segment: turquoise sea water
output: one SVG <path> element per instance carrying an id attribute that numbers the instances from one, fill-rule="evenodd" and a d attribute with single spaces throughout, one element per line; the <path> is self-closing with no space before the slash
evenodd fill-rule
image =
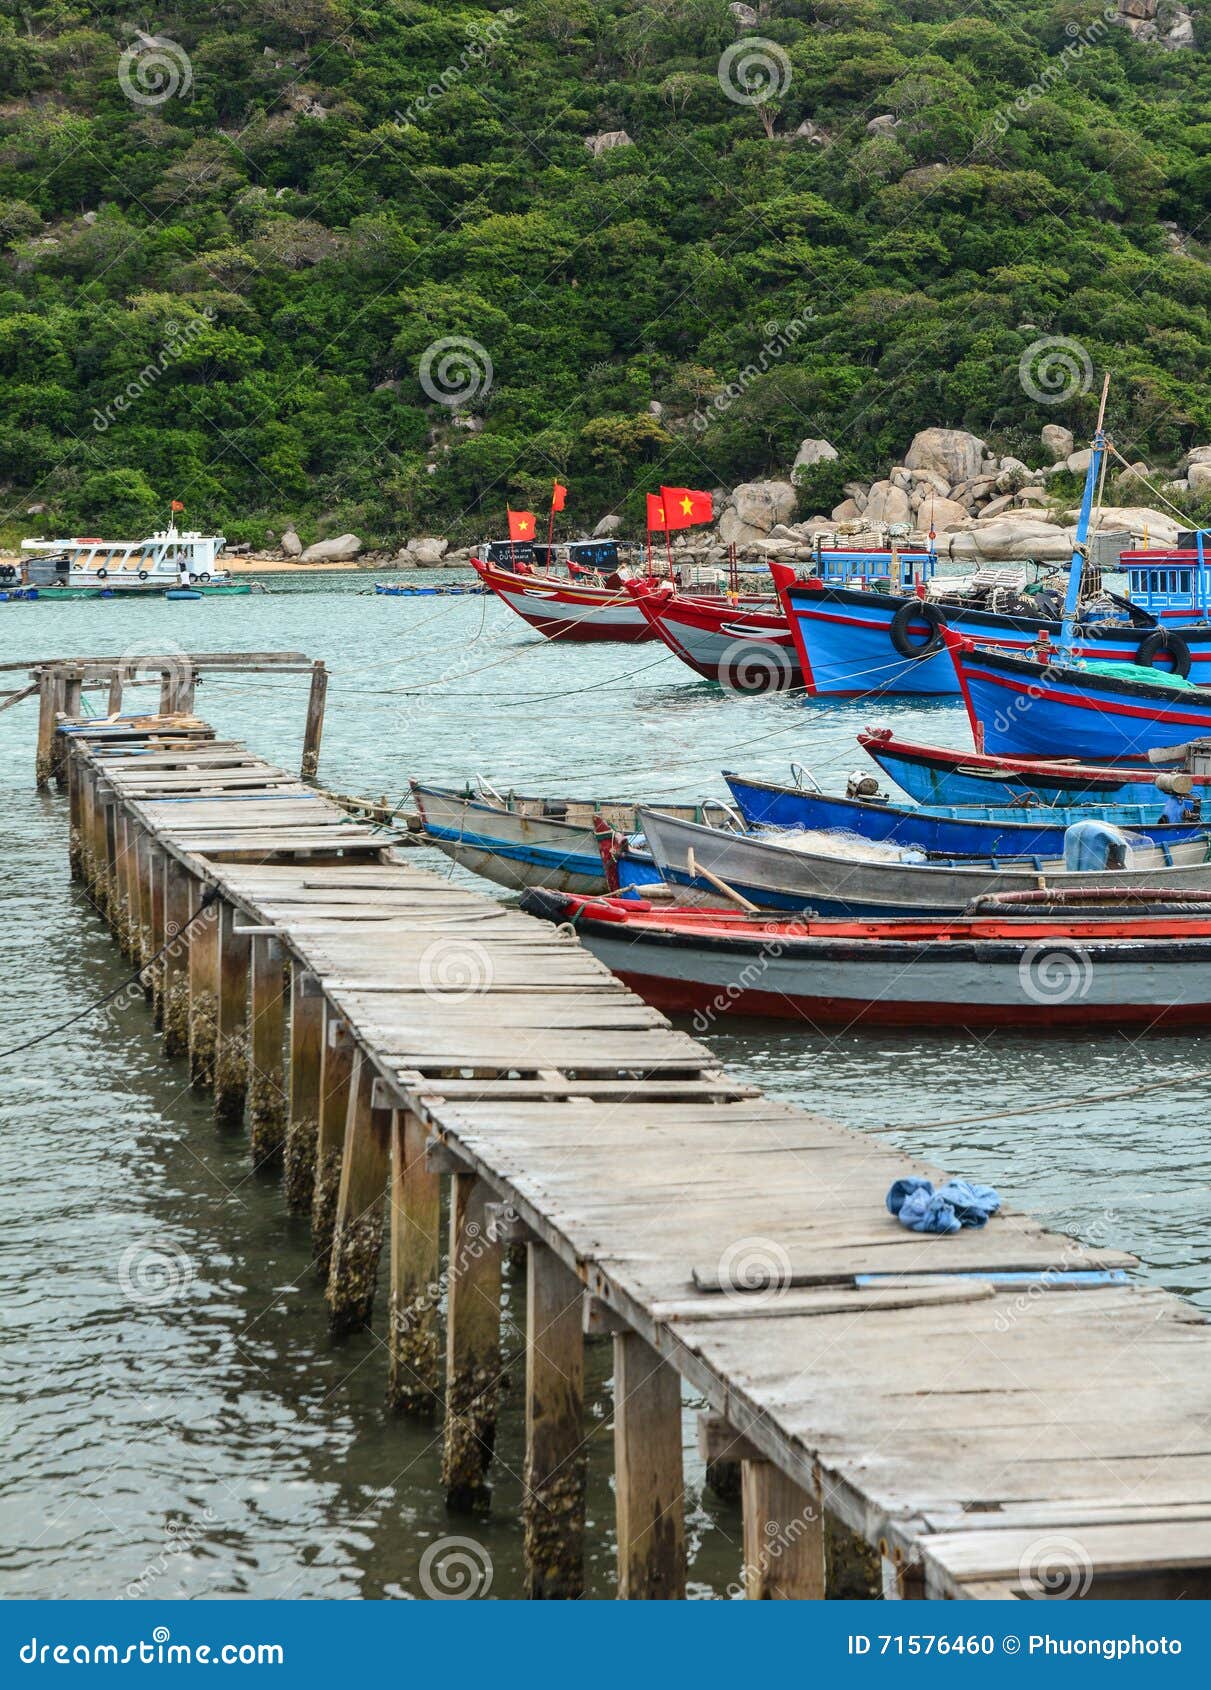
<path id="1" fill-rule="evenodd" d="M 434 1431 L 387 1418 L 381 1406 L 386 1360 L 378 1333 L 331 1346 L 302 1226 L 285 1218 L 276 1188 L 250 1176 L 241 1141 L 219 1135 L 179 1065 L 166 1063 L 141 1002 L 80 1021 L 69 1033 L 0 1063 L 0 1423 L 7 1457 L 0 1472 L 0 1595 L 417 1596 L 424 1547 L 448 1535 L 471 1535 L 491 1559 L 493 1596 L 520 1592 L 521 1367 L 500 1426 L 496 1509 L 490 1522 L 450 1520 L 441 1503 Z M 692 798 L 722 791 L 719 767 L 778 777 L 797 759 L 830 787 L 865 761 L 852 736 L 874 720 L 938 743 L 969 744 L 959 702 L 845 701 L 825 704 L 726 695 L 652 645 L 551 646 L 492 599 L 375 598 L 364 576 L 269 581 L 270 593 L 229 601 L 0 605 L 0 661 L 165 649 L 300 649 L 332 669 L 321 774 L 336 790 L 400 797 L 411 774 L 451 783 L 480 773 L 497 785 L 562 794 Z M 1148 1275 L 1211 1308 L 1211 1241 L 1206 1224 L 1211 1138 L 1203 1084 L 1178 1085 L 1179 1074 L 1211 1065 L 1211 1038 L 974 1039 L 952 1031 L 824 1037 L 773 1024 L 735 1023 L 707 1036 L 734 1073 L 999 1188 L 1048 1223 L 1139 1254 Z M 34 700 L 0 715 L 0 1048 L 18 1044 L 118 984 L 125 971 L 106 931 L 67 878 L 65 799 L 33 791 Z M 292 767 L 298 760 L 307 685 L 305 677 L 229 676 L 199 686 L 196 708 L 223 732 Z M 609 1347 L 590 1349 L 590 1586 L 608 1596 L 613 1579 Z M 704 1493 L 686 1410 L 693 1591 L 724 1594 L 740 1569 L 739 1512 Z M 157 1248 L 176 1277 L 171 1300 L 134 1302 L 123 1286 L 122 1256 L 133 1246 Z M 1161 1080 L 1167 1085 L 1115 1103 L 1088 1096 Z M 492 891 L 428 851 L 414 859 Z"/>

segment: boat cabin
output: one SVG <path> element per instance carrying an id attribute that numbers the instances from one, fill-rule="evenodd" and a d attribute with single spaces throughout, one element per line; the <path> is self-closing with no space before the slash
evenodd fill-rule
<path id="1" fill-rule="evenodd" d="M 1118 565 L 1127 574 L 1129 595 L 1132 605 L 1157 617 L 1180 617 L 1185 620 L 1211 616 L 1211 529 L 1180 533 L 1177 547 L 1121 552 Z"/>
<path id="2" fill-rule="evenodd" d="M 919 582 L 926 583 L 932 579 L 937 570 L 937 553 L 932 550 L 923 551 L 899 550 L 893 546 L 876 550 L 849 550 L 837 547 L 826 548 L 818 541 L 814 548 L 810 573 L 822 583 L 831 586 L 864 586 L 876 591 L 913 591 Z"/>

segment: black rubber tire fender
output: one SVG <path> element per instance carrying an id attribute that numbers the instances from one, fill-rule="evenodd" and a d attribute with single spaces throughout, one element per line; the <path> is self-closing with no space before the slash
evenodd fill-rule
<path id="1" fill-rule="evenodd" d="M 890 625 L 890 639 L 898 654 L 907 659 L 918 659 L 931 656 L 942 649 L 944 643 L 941 632 L 946 620 L 935 604 L 913 598 L 905 601 L 896 612 Z M 911 625 L 920 622 L 928 624 L 932 631 L 925 643 L 914 644 L 907 633 Z"/>
<path id="2" fill-rule="evenodd" d="M 1174 672 L 1181 678 L 1188 677 L 1191 666 L 1191 655 L 1189 645 L 1182 635 L 1171 629 L 1159 628 L 1146 635 L 1138 648 L 1135 661 L 1139 667 L 1154 668 L 1156 657 L 1164 655 L 1169 658 Z"/>

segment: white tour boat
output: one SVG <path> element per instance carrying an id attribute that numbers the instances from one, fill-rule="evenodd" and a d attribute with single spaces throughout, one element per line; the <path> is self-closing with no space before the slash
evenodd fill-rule
<path id="1" fill-rule="evenodd" d="M 25 539 L 21 548 L 29 557 L 22 571 L 24 584 L 48 593 L 132 591 L 160 592 L 184 586 L 186 577 L 193 590 L 247 590 L 248 584 L 235 580 L 229 571 L 216 565 L 226 543 L 225 537 L 178 530 L 173 525 L 140 541 L 108 541 L 94 537 L 75 537 L 67 540 Z"/>

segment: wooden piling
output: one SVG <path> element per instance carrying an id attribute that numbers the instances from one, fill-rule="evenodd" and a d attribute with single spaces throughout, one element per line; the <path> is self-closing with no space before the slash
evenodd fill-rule
<path id="1" fill-rule="evenodd" d="M 391 1279 L 387 1402 L 399 1412 L 423 1416 L 432 1416 L 442 1390 L 442 1360 L 439 1331 L 441 1190 L 439 1173 L 428 1165 L 425 1153 L 427 1129 L 411 1111 L 397 1110 L 393 1119 L 390 1200 L 391 1242 L 390 1257 Z"/>
<path id="2" fill-rule="evenodd" d="M 39 790 L 46 790 L 51 783 L 56 720 L 57 688 L 53 672 L 44 669 L 39 676 L 39 715 L 35 770 L 36 785 Z"/>
<path id="3" fill-rule="evenodd" d="M 240 918 L 235 906 L 223 899 L 220 903 L 218 927 L 219 959 L 214 1094 L 216 1124 L 227 1127 L 239 1127 L 243 1124 L 248 1082 L 248 1009 L 250 958 L 250 940 L 235 930 Z"/>
<path id="4" fill-rule="evenodd" d="M 314 977 L 296 964 L 291 971 L 290 1015 L 289 1106 L 284 1150 L 283 1191 L 288 1211 L 298 1214 L 310 1214 L 314 1198 L 323 1047 L 323 996 Z"/>
<path id="5" fill-rule="evenodd" d="M 533 1241 L 527 1247 L 526 1447 L 523 1510 L 527 1595 L 537 1599 L 577 1599 L 584 1594 L 584 1540 L 587 1457 L 583 1428 L 584 1386 L 583 1286 L 574 1273 L 544 1243 Z"/>
<path id="6" fill-rule="evenodd" d="M 189 961 L 189 1055 L 191 1083 L 196 1090 L 207 1090 L 214 1086 L 217 1042 L 217 1017 L 219 966 L 219 907 L 214 901 L 203 911 L 202 902 L 206 889 L 200 880 L 190 877 L 190 913 L 193 920 L 190 932 Z"/>
<path id="7" fill-rule="evenodd" d="M 354 1055 L 326 1295 L 331 1330 L 338 1335 L 368 1324 L 373 1304 L 382 1239 L 384 1202 L 389 1166 L 392 1110 L 373 1107 L 374 1068 L 359 1052 Z"/>
<path id="8" fill-rule="evenodd" d="M 75 721 L 81 714 L 82 674 L 78 671 L 64 671 L 59 678 L 56 710 L 63 718 Z M 64 734 L 56 732 L 52 752 L 52 763 L 56 784 L 60 791 L 68 788 L 68 739 Z"/>
<path id="9" fill-rule="evenodd" d="M 810 1495 L 767 1459 L 742 1461 L 742 1488 L 745 1595 L 749 1599 L 822 1599 L 825 1594 L 824 1518 L 819 1492 Z"/>
<path id="10" fill-rule="evenodd" d="M 121 710 L 123 694 L 123 679 L 121 665 L 116 665 L 110 672 L 107 702 L 107 715 L 111 717 L 118 715 Z"/>
<path id="11" fill-rule="evenodd" d="M 285 1004 L 283 965 L 285 956 L 279 939 L 269 935 L 256 935 L 252 939 L 248 1093 L 251 1156 L 255 1166 L 275 1167 L 281 1156 L 285 1137 L 287 1108 L 284 1064 Z"/>
<path id="12" fill-rule="evenodd" d="M 630 1331 L 614 1335 L 614 1368 L 615 1475 L 618 1555 L 618 1595 L 624 1599 L 679 1599 L 685 1596 L 686 1568 L 680 1381 L 676 1371 L 639 1335 Z"/>
<path id="13" fill-rule="evenodd" d="M 117 842 L 116 874 L 119 887 L 119 912 L 118 943 L 125 956 L 140 968 L 142 963 L 142 942 L 141 938 L 137 872 L 137 825 L 123 810 L 116 814 Z"/>
<path id="14" fill-rule="evenodd" d="M 336 1218 L 348 1101 L 353 1062 L 353 1047 L 344 1023 L 325 1002 L 319 1113 L 312 1212 L 312 1237 L 313 1259 L 319 1276 L 326 1284 L 329 1272 L 333 1232 Z"/>
<path id="15" fill-rule="evenodd" d="M 180 862 L 165 853 L 163 865 L 164 934 L 167 945 L 164 960 L 163 997 L 163 1038 L 165 1056 L 174 1057 L 186 1054 L 189 1048 L 189 1019 L 190 1003 L 189 974 L 192 931 L 189 925 L 190 911 L 190 877 Z"/>
<path id="16" fill-rule="evenodd" d="M 164 853 L 145 832 L 139 843 L 140 887 L 144 929 L 146 933 L 145 985 L 150 995 L 154 1025 L 158 1031 L 163 1027 L 163 994 L 164 962 L 161 953 L 165 943 L 164 889 Z"/>
<path id="17" fill-rule="evenodd" d="M 301 777 L 305 780 L 314 780 L 317 774 L 324 719 L 328 674 L 324 663 L 317 661 L 313 667 L 306 721 L 301 766 Z"/>
<path id="18" fill-rule="evenodd" d="M 491 1502 L 490 1466 L 494 1449 L 501 1380 L 500 1326 L 501 1248 L 489 1235 L 485 1207 L 493 1192 L 473 1173 L 455 1172 L 452 1177 L 450 1207 L 447 1322 L 446 1393 L 442 1474 L 448 1508 L 460 1512 L 485 1512 Z"/>

